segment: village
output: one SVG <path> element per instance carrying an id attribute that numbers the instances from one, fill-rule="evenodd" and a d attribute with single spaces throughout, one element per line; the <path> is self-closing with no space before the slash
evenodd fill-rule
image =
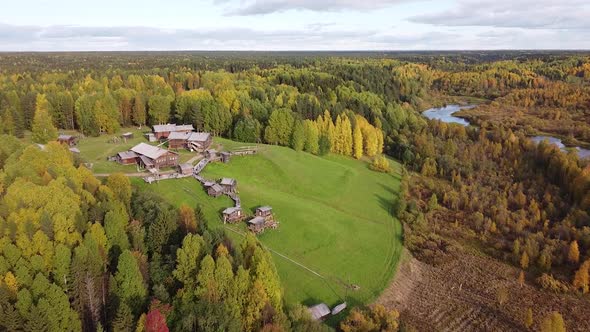
<path id="1" fill-rule="evenodd" d="M 108 159 L 123 165 L 135 165 L 149 173 L 143 180 L 148 183 L 152 183 L 164 180 L 193 177 L 200 183 L 209 196 L 215 198 L 226 194 L 235 203 L 221 212 L 221 218 L 225 224 L 236 224 L 245 220 L 249 230 L 255 234 L 259 234 L 268 229 L 276 229 L 279 223 L 275 220 L 271 206 L 263 206 L 256 208 L 253 216 L 249 216 L 242 208 L 236 180 L 232 178 L 224 178 L 213 180 L 204 178 L 201 173 L 209 163 L 216 162 L 229 163 L 232 156 L 254 154 L 258 151 L 256 147 L 244 147 L 231 151 L 218 151 L 212 148 L 212 134 L 205 132 L 196 132 L 192 125 L 184 125 L 167 124 L 153 126 L 153 132 L 145 134 L 145 138 L 150 142 L 160 143 L 157 146 L 142 142 L 132 147 L 128 150 L 119 152 Z M 194 165 L 190 162 L 180 163 L 178 150 L 183 149 L 196 153 L 195 158 L 198 162 Z M 75 145 L 75 141 L 63 141 L 70 146 Z M 166 168 L 172 168 L 174 172 L 160 172 Z"/>

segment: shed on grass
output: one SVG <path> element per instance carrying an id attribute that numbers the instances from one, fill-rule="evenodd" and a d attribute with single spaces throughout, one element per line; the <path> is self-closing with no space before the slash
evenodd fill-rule
<path id="1" fill-rule="evenodd" d="M 217 197 L 223 194 L 223 189 L 219 184 L 215 183 L 207 189 L 208 196 L 209 195 L 215 197 Z"/>
<path id="2" fill-rule="evenodd" d="M 323 319 L 331 314 L 331 311 L 329 307 L 324 303 L 319 303 L 321 304 L 318 304 L 308 308 L 308 310 L 313 320 L 323 320 Z"/>
<path id="3" fill-rule="evenodd" d="M 205 151 L 205 154 L 206 158 L 211 159 L 209 160 L 214 160 L 218 158 L 218 154 L 217 150 L 213 149 L 209 149 Z"/>
<path id="4" fill-rule="evenodd" d="M 225 193 L 235 193 L 237 188 L 237 182 L 235 179 L 229 178 L 222 178 L 220 182 L 221 187 L 222 186 Z"/>
<path id="5" fill-rule="evenodd" d="M 256 234 L 263 232 L 265 228 L 265 219 L 262 217 L 255 217 L 247 221 L 249 229 Z"/>
<path id="6" fill-rule="evenodd" d="M 336 315 L 341 312 L 347 307 L 347 303 L 345 302 L 342 303 L 334 307 L 331 312 L 332 315 Z"/>
<path id="7" fill-rule="evenodd" d="M 224 163 L 228 163 L 230 160 L 231 154 L 228 152 L 224 151 L 220 153 L 221 157 L 221 161 Z"/>
<path id="8" fill-rule="evenodd" d="M 131 151 L 126 151 L 122 152 L 119 152 L 116 156 L 116 161 L 121 164 L 126 165 L 130 164 L 134 164 L 137 162 L 138 156 L 135 152 Z"/>
<path id="9" fill-rule="evenodd" d="M 126 142 L 128 141 L 126 140 L 133 139 L 134 136 L 132 132 L 126 132 L 121 135 L 121 138 L 124 139 L 125 143 Z"/>
<path id="10" fill-rule="evenodd" d="M 256 209 L 255 215 L 258 216 L 266 218 L 267 217 L 272 217 L 272 207 L 268 206 L 261 206 Z"/>
<path id="11" fill-rule="evenodd" d="M 234 223 L 239 221 L 243 219 L 244 215 L 241 208 L 239 207 L 231 207 L 227 208 L 222 212 L 224 223 L 228 222 L 230 223 Z"/>

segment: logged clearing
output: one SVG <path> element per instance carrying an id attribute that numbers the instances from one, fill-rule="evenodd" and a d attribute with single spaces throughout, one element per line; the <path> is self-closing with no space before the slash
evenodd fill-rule
<path id="1" fill-rule="evenodd" d="M 530 279 L 522 288 L 518 282 L 519 269 L 490 257 L 463 252 L 455 253 L 439 266 L 428 265 L 415 259 L 408 251 L 404 251 L 394 280 L 376 302 L 399 310 L 404 321 L 421 331 L 461 332 L 466 331 L 525 331 L 524 320 L 525 309 L 532 308 L 534 317 L 533 330 L 539 330 L 541 320 L 553 311 L 563 312 L 568 331 L 590 331 L 590 308 L 584 300 L 572 295 L 559 295 L 540 290 L 531 284 Z M 507 301 L 500 306 L 497 294 L 502 287 L 508 295 Z"/>
<path id="2" fill-rule="evenodd" d="M 262 146 L 257 155 L 238 157 L 233 157 L 228 164 L 217 163 L 209 164 L 202 174 L 205 178 L 216 179 L 223 177 L 231 177 L 237 179 L 242 206 L 247 213 L 252 214 L 255 208 L 262 205 L 270 205 L 280 225 L 277 230 L 268 230 L 259 236 L 261 242 L 274 251 L 275 262 L 284 286 L 287 301 L 308 304 L 324 302 L 332 306 L 346 299 L 350 306 L 373 301 L 389 283 L 396 267 L 402 248 L 401 225 L 391 214 L 391 205 L 398 192 L 400 183 L 399 164 L 391 161 L 394 170 L 392 175 L 370 171 L 366 162 L 338 156 L 320 157 L 279 146 Z M 179 180 L 170 180 L 150 185 L 145 184 L 139 179 L 134 179 L 134 183 L 144 188 L 155 191 L 175 205 L 186 203 L 192 206 L 198 203 L 203 206 L 211 227 L 223 227 L 219 212 L 234 203 L 227 197 L 209 198 L 195 179 L 187 178 Z M 236 147 L 240 143 L 217 139 L 227 150 Z M 236 229 L 243 232 L 246 227 L 240 226 Z"/>

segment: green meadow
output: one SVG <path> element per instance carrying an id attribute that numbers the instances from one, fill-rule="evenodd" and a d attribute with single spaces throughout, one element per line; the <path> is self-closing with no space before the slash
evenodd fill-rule
<path id="1" fill-rule="evenodd" d="M 301 302 L 308 305 L 323 301 L 332 307 L 345 299 L 351 306 L 373 301 L 387 285 L 392 277 L 402 249 L 401 223 L 391 215 L 391 204 L 399 189 L 400 179 L 400 165 L 392 160 L 393 174 L 380 173 L 369 170 L 367 162 L 339 156 L 320 157 L 283 147 L 262 145 L 257 155 L 233 157 L 229 164 L 215 163 L 208 165 L 203 174 L 206 178 L 215 179 L 228 176 L 237 179 L 239 193 L 246 213 L 252 214 L 257 206 L 270 205 L 280 225 L 277 230 L 269 230 L 258 236 L 262 243 L 274 252 L 275 263 L 280 275 L 288 302 Z M 220 217 L 220 211 L 234 203 L 227 197 L 209 198 L 197 181 L 191 178 L 164 181 L 150 185 L 137 178 L 133 182 L 140 187 L 154 191 L 175 205 L 185 203 L 191 205 L 201 204 L 211 227 L 223 227 Z M 217 139 L 228 150 L 237 147 L 240 143 Z M 243 232 L 247 228 L 242 224 L 231 228 Z"/>

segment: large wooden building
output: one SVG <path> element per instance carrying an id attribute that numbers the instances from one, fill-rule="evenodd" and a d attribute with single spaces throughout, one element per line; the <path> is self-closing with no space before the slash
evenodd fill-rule
<path id="1" fill-rule="evenodd" d="M 174 152 L 144 143 L 140 143 L 129 150 L 137 155 L 136 162 L 142 167 L 149 169 L 159 169 L 165 167 L 174 167 L 178 165 L 179 155 Z"/>
<path id="2" fill-rule="evenodd" d="M 171 133 L 176 132 L 180 132 L 189 133 L 194 131 L 194 129 L 192 125 L 183 125 L 169 124 L 165 124 L 163 125 L 154 125 L 153 128 L 153 132 L 155 136 L 158 140 L 163 138 L 167 139 Z"/>
<path id="3" fill-rule="evenodd" d="M 169 148 L 174 149 L 185 148 L 190 150 L 203 151 L 209 148 L 212 142 L 212 137 L 210 133 L 200 132 L 184 132 L 177 131 L 171 132 L 168 136 L 168 144 Z"/>

